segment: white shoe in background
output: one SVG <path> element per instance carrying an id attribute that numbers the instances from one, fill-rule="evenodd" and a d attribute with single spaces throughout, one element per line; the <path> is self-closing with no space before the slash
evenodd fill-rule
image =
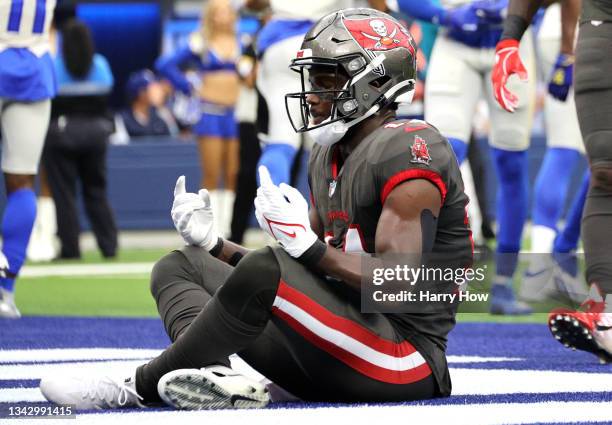
<path id="1" fill-rule="evenodd" d="M 51 261 L 57 257 L 58 251 L 56 241 L 57 226 L 55 205 L 51 197 L 39 197 L 37 203 L 37 214 L 27 250 L 27 257 L 30 261 L 37 262 Z"/>
<path id="2" fill-rule="evenodd" d="M 6 290 L 0 287 L 0 318 L 13 319 L 17 319 L 21 318 L 21 314 L 16 306 L 14 298 L 14 293 Z"/>

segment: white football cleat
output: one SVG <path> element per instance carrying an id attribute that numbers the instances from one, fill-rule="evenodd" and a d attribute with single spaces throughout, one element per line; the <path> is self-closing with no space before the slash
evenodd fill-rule
<path id="1" fill-rule="evenodd" d="M 588 289 L 584 280 L 584 277 L 580 275 L 575 276 L 569 273 L 558 264 L 555 268 L 553 277 L 554 285 L 554 290 L 552 294 L 553 298 L 564 300 L 569 300 L 575 303 L 582 303 L 588 295 Z"/>
<path id="2" fill-rule="evenodd" d="M 165 374 L 158 383 L 158 394 L 165 403 L 178 409 L 190 410 L 237 408 L 259 408 L 264 407 L 270 402 L 270 396 L 265 385 L 242 375 L 225 366 L 212 366 L 200 369 L 180 369 Z"/>
<path id="3" fill-rule="evenodd" d="M 15 319 L 21 318 L 21 314 L 16 306 L 14 298 L 14 293 L 6 290 L 0 287 L 0 318 Z"/>
<path id="4" fill-rule="evenodd" d="M 524 273 L 522 279 L 518 294 L 520 300 L 528 302 L 541 302 L 547 300 L 551 293 L 553 285 L 554 267 L 552 256 L 545 254 L 535 254 L 532 262 Z"/>
<path id="5" fill-rule="evenodd" d="M 98 410 L 136 407 L 145 407 L 138 401 L 142 399 L 136 392 L 134 378 L 129 378 L 124 381 L 114 379 L 107 376 L 61 377 L 59 376 L 54 378 L 45 378 L 41 380 L 40 389 L 42 393 L 48 401 L 61 405 L 73 405 L 78 410 Z"/>

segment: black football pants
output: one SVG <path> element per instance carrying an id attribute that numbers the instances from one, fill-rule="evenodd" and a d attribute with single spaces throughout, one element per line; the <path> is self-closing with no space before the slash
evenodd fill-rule
<path id="1" fill-rule="evenodd" d="M 62 117 L 62 123 L 57 118 L 51 121 L 42 157 L 57 212 L 58 235 L 61 243 L 61 258 L 80 258 L 79 242 L 80 228 L 77 206 L 77 186 L 80 181 L 85 211 L 90 221 L 91 227 L 103 256 L 114 257 L 117 249 L 117 230 L 112 210 L 107 197 L 106 163 L 107 141 L 112 129 L 112 123 L 107 118 L 83 116 Z"/>
<path id="2" fill-rule="evenodd" d="M 236 353 L 256 370 L 287 391 L 303 400 L 337 402 L 399 401 L 429 398 L 438 395 L 437 385 L 430 368 L 413 346 L 398 335 L 390 321 L 382 314 L 362 315 L 358 296 L 348 288 L 331 286 L 327 281 L 311 273 L 280 249 L 265 248 L 250 253 L 234 268 L 213 257 L 204 250 L 196 247 L 186 247 L 178 251 L 173 251 L 157 262 L 152 272 L 151 289 L 167 332 L 173 342 L 159 357 L 138 368 L 136 375 L 137 390 L 147 403 L 158 402 L 157 383 L 165 373 L 182 368 L 199 368 L 213 364 L 228 364 L 228 355 Z M 281 262 L 291 266 L 295 278 L 289 283 L 281 278 Z"/>
<path id="3" fill-rule="evenodd" d="M 609 53 L 612 49 L 612 22 L 603 22 L 596 26 L 588 22 L 580 25 L 579 36 L 576 50 L 575 95 L 578 118 L 591 170 L 591 182 L 583 214 L 582 231 L 587 270 L 586 274 L 588 284 L 596 283 L 605 294 L 612 294 L 612 57 Z"/>

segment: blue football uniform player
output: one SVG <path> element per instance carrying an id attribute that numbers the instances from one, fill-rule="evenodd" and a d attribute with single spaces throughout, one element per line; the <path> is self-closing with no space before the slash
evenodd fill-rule
<path id="1" fill-rule="evenodd" d="M 36 216 L 36 196 L 33 187 L 50 118 L 50 100 L 56 92 L 56 83 L 52 58 L 49 53 L 50 47 L 49 32 L 56 0 L 24 1 L 20 0 L 0 1 L 0 125 L 2 140 L 2 170 L 4 174 L 7 199 L 1 226 L 3 243 L 0 268 L 3 276 L 0 280 L 0 317 L 17 318 L 21 316 L 14 302 L 14 288 L 15 280 L 25 259 L 26 251 Z"/>
<path id="2" fill-rule="evenodd" d="M 275 184 L 289 183 L 292 164 L 301 143 L 301 136 L 295 132 L 288 119 L 283 96 L 299 84 L 298 76 L 286 66 L 300 48 L 304 36 L 319 18 L 332 11 L 346 6 L 350 0 L 335 1 L 331 0 L 302 1 L 270 0 L 273 15 L 270 21 L 263 27 L 258 36 L 257 51 L 259 62 L 257 78 L 257 87 L 264 99 L 268 112 L 268 127 L 263 142 L 262 156 L 260 157 L 259 164 L 267 167 Z M 289 105 L 293 113 L 299 113 L 298 103 Z"/>

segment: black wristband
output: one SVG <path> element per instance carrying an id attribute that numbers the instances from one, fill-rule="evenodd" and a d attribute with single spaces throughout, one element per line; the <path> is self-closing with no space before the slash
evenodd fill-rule
<path id="1" fill-rule="evenodd" d="M 223 240 L 220 236 L 216 244 L 209 252 L 212 256 L 218 258 L 218 256 L 221 254 L 224 244 Z"/>
<path id="2" fill-rule="evenodd" d="M 320 261 L 323 257 L 325 253 L 328 245 L 320 240 L 318 240 L 299 257 L 296 259 L 307 267 L 311 268 L 316 266 Z"/>
<path id="3" fill-rule="evenodd" d="M 228 264 L 232 266 L 236 266 L 243 257 L 243 254 L 239 252 L 235 252 L 230 258 L 228 262 Z"/>
<path id="4" fill-rule="evenodd" d="M 524 17 L 517 15 L 509 15 L 504 22 L 503 31 L 500 40 L 510 39 L 514 39 L 520 41 L 522 37 L 529 25 L 529 24 Z"/>

